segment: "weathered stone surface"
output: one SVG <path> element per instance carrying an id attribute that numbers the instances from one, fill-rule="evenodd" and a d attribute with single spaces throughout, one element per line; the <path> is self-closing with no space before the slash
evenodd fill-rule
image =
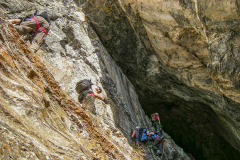
<path id="1" fill-rule="evenodd" d="M 160 112 L 165 131 L 169 133 L 180 146 L 192 153 L 198 159 L 239 159 L 240 155 L 240 129 L 239 81 L 239 67 L 238 63 L 239 55 L 239 1 L 215 0 L 206 1 L 202 0 L 191 1 L 181 0 L 160 1 L 156 0 L 116 0 L 106 1 L 86 0 L 82 6 L 84 11 L 104 45 L 113 58 L 134 85 L 138 94 L 140 102 L 145 112 L 149 115 L 153 112 Z"/>
<path id="2" fill-rule="evenodd" d="M 104 123 L 102 118 L 92 115 L 87 111 L 79 103 L 75 101 L 61 88 L 39 56 L 34 54 L 19 36 L 12 26 L 2 21 L 0 22 L 1 32 L 0 31 L 1 39 L 1 81 L 0 85 L 1 91 L 1 100 L 0 104 L 1 108 L 1 145 L 3 148 L 1 158 L 6 159 L 19 159 L 23 158 L 32 159 L 96 159 L 101 157 L 104 159 L 142 159 L 142 156 L 133 149 L 129 144 L 127 140 L 122 133 L 115 127 L 113 122 Z M 107 107 L 104 114 L 107 114 Z"/>
<path id="3" fill-rule="evenodd" d="M 24 15 L 26 10 L 31 12 L 46 8 L 51 19 L 51 27 L 45 43 L 38 52 L 34 55 L 12 27 L 4 21 L 0 21 L 0 41 L 1 48 L 0 53 L 1 71 L 0 86 L 1 90 L 0 94 L 1 118 L 0 122 L 2 132 L 0 144 L 3 148 L 0 153 L 1 158 L 6 159 L 97 159 L 144 159 L 144 154 L 133 146 L 133 142 L 131 138 L 132 129 L 138 125 L 147 127 L 150 130 L 152 130 L 149 119 L 141 107 L 133 85 L 117 66 L 102 44 L 97 35 L 86 20 L 85 15 L 81 10 L 79 1 L 23 1 L 28 5 L 34 6 L 34 8 L 19 8 L 16 14 L 15 8 L 9 7 L 1 6 L 1 15 L 5 18 L 14 18 Z M 97 116 L 93 115 L 77 102 L 77 95 L 74 89 L 77 82 L 85 78 L 90 78 L 96 84 L 103 88 L 103 96 L 110 98 L 111 104 L 106 106 L 102 101 L 96 100 Z M 164 133 L 167 142 L 165 146 L 166 153 L 165 158 L 170 159 L 193 159 L 174 143 L 168 134 Z M 149 150 L 145 156 L 146 159 L 157 159 L 157 157 L 152 157 Z M 6 2 L 9 6 L 13 5 L 15 1 L 10 0 Z"/>

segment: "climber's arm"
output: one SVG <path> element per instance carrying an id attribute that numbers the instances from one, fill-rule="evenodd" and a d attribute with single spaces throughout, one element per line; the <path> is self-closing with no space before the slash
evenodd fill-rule
<path id="1" fill-rule="evenodd" d="M 95 98 L 102 100 L 105 104 L 109 104 L 110 103 L 108 99 L 102 97 L 102 95 L 101 97 L 99 93 L 101 93 L 101 91 L 98 87 L 94 87 L 93 90 Z"/>
<path id="2" fill-rule="evenodd" d="M 99 99 L 103 101 L 105 99 L 97 93 L 94 93 L 95 98 Z"/>
<path id="3" fill-rule="evenodd" d="M 134 129 L 132 136 L 133 139 L 135 135 L 135 131 Z"/>

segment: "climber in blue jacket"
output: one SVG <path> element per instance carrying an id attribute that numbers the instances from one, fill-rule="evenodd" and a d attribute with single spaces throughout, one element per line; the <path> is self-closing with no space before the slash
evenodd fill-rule
<path id="1" fill-rule="evenodd" d="M 137 126 L 133 132 L 132 137 L 132 138 L 136 138 L 135 143 L 138 147 L 139 146 L 144 147 L 146 143 L 148 140 L 147 132 L 146 128 Z"/>
<path id="2" fill-rule="evenodd" d="M 164 136 L 159 132 L 153 133 L 155 132 L 148 132 L 147 135 L 149 136 L 149 140 L 152 141 L 153 141 L 152 147 L 154 151 L 156 156 L 159 156 L 163 154 L 163 140 Z"/>
<path id="3" fill-rule="evenodd" d="M 139 145 L 140 141 L 139 143 L 139 131 L 138 131 L 140 127 L 138 125 L 133 132 L 132 137 L 133 138 L 135 138 L 135 144 L 138 145 Z"/>

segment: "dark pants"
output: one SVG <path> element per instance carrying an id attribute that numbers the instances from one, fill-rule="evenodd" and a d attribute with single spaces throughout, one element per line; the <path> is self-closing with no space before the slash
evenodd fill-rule
<path id="1" fill-rule="evenodd" d="M 155 139 L 152 145 L 152 147 L 155 153 L 156 153 L 157 149 L 158 150 L 162 151 L 160 152 L 163 153 L 163 142 L 158 138 L 156 139 Z"/>
<path id="2" fill-rule="evenodd" d="M 157 133 L 158 132 L 162 131 L 160 130 L 160 126 L 158 121 L 154 121 L 153 124 L 153 125 L 156 129 Z"/>

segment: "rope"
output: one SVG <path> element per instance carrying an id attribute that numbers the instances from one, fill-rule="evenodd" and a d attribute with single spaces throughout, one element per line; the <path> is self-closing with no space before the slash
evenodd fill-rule
<path id="1" fill-rule="evenodd" d="M 166 158 L 168 160 L 168 159 L 165 153 L 164 154 L 165 143 L 165 139 L 164 139 L 163 152 L 163 154 Z M 162 156 L 161 160 L 163 158 Z"/>

